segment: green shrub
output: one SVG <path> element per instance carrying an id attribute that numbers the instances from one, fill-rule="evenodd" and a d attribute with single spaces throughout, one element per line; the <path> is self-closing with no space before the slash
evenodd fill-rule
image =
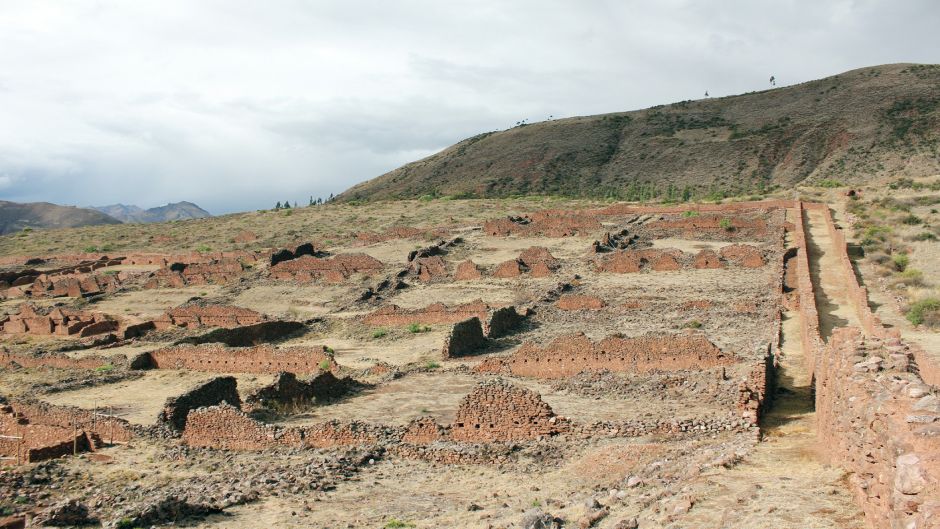
<path id="1" fill-rule="evenodd" d="M 207 245 L 200 245 L 196 247 L 196 251 L 202 253 L 206 253 L 211 251 L 211 247 Z"/>
<path id="2" fill-rule="evenodd" d="M 699 212 L 694 210 L 688 210 L 683 212 L 682 216 L 686 218 L 695 217 L 699 216 Z"/>
<path id="3" fill-rule="evenodd" d="M 819 182 L 819 187 L 828 188 L 834 188 L 843 187 L 844 185 L 843 183 L 837 180 L 831 179 L 824 179 Z"/>
<path id="4" fill-rule="evenodd" d="M 702 323 L 700 321 L 696 320 L 691 320 L 684 325 L 684 328 L 699 329 L 702 327 Z"/>
<path id="5" fill-rule="evenodd" d="M 940 322 L 940 299 L 934 297 L 930 297 L 918 301 L 911 305 L 906 316 L 909 321 L 915 325 L 920 325 L 926 322 Z"/>
<path id="6" fill-rule="evenodd" d="M 915 215 L 911 214 L 901 219 L 901 223 L 908 225 L 918 225 L 923 223 L 923 220 Z"/>
<path id="7" fill-rule="evenodd" d="M 97 246 L 90 246 L 83 248 L 83 252 L 86 253 L 95 253 L 99 252 Z"/>
<path id="8" fill-rule="evenodd" d="M 719 222 L 719 226 L 726 231 L 730 231 L 729 232 L 734 230 L 731 219 L 727 218 L 722 218 Z"/>
<path id="9" fill-rule="evenodd" d="M 329 371 L 331 367 L 331 362 L 328 360 L 324 360 L 319 363 L 319 366 L 320 370 L 325 371 Z"/>
<path id="10" fill-rule="evenodd" d="M 428 326 L 423 326 L 417 323 L 413 323 L 408 326 L 409 332 L 414 333 L 420 333 L 429 331 L 432 329 Z"/>
<path id="11" fill-rule="evenodd" d="M 114 369 L 114 365 L 110 364 L 106 364 L 96 367 L 94 371 L 101 372 L 109 372 L 113 370 Z"/>
<path id="12" fill-rule="evenodd" d="M 904 254 L 896 254 L 892 256 L 892 261 L 896 269 L 901 272 L 905 271 L 909 263 L 909 259 L 908 255 Z"/>
<path id="13" fill-rule="evenodd" d="M 896 284 L 902 284 L 908 286 L 920 286 L 924 284 L 923 277 L 923 272 L 919 270 L 911 268 L 908 268 L 897 274 L 895 280 Z"/>
<path id="14" fill-rule="evenodd" d="M 378 339 L 383 337 L 387 335 L 387 331 L 381 328 L 374 331 L 373 330 L 372 336 L 374 339 Z"/>
<path id="15" fill-rule="evenodd" d="M 937 236 L 930 232 L 923 232 L 912 237 L 912 241 L 929 241 L 927 240 L 933 241 L 937 240 Z"/>
<path id="16" fill-rule="evenodd" d="M 412 522 L 406 522 L 393 518 L 388 520 L 384 526 L 385 529 L 393 529 L 412 528 L 417 527 Z"/>
<path id="17" fill-rule="evenodd" d="M 426 364 L 426 368 L 429 369 L 435 369 L 440 368 L 440 364 L 434 361 L 428 361 Z"/>

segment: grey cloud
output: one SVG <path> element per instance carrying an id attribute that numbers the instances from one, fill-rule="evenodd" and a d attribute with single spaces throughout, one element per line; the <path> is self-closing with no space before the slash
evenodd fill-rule
<path id="1" fill-rule="evenodd" d="M 771 73 L 783 84 L 795 83 L 858 67 L 889 62 L 936 62 L 940 48 L 934 29 L 940 25 L 940 5 L 928 0 L 791 1 L 785 2 L 663 0 L 658 2 L 604 0 L 574 3 L 561 0 L 402 2 L 367 0 L 334 3 L 287 0 L 263 5 L 245 0 L 139 3 L 110 0 L 93 3 L 3 3 L 0 13 L 0 198 L 77 204 L 134 203 L 145 207 L 189 199 L 217 213 L 270 206 L 274 201 L 328 195 L 479 132 L 504 128 L 525 117 L 530 120 L 633 109 L 701 96 L 707 88 L 713 97 L 765 88 Z"/>

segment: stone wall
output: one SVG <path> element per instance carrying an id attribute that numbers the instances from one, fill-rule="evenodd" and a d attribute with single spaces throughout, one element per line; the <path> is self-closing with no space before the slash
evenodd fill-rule
<path id="1" fill-rule="evenodd" d="M 279 373 L 273 383 L 258 389 L 246 397 L 244 409 L 248 410 L 274 406 L 316 402 L 321 403 L 328 402 L 342 397 L 354 389 L 363 385 L 349 378 L 337 378 L 332 372 L 326 371 L 318 374 L 308 381 L 298 380 L 295 374 L 286 372 Z"/>
<path id="2" fill-rule="evenodd" d="M 446 338 L 442 350 L 442 355 L 444 359 L 466 356 L 474 354 L 485 348 L 487 344 L 480 319 L 475 316 L 465 320 L 454 324 L 450 332 Z"/>
<path id="3" fill-rule="evenodd" d="M 817 362 L 816 381 L 816 414 L 821 447 L 831 460 L 851 472 L 849 483 L 872 528 L 936 528 L 940 515 L 940 423 L 940 395 L 936 387 L 927 385 L 914 371 L 912 351 L 898 340 L 884 341 L 876 337 L 865 337 L 855 328 L 842 328 L 836 330 Z"/>
<path id="4" fill-rule="evenodd" d="M 170 309 L 163 315 L 154 321 L 157 329 L 164 329 L 171 326 L 188 327 L 216 327 L 231 328 L 259 323 L 266 320 L 265 316 L 258 312 L 250 309 L 233 306 L 188 304 Z"/>
<path id="5" fill-rule="evenodd" d="M 506 217 L 485 222 L 483 228 L 484 233 L 491 236 L 507 236 L 511 235 L 528 236 L 562 237 L 581 235 L 587 235 L 602 228 L 601 224 L 596 215 L 588 212 L 561 210 L 544 210 L 520 217 Z"/>
<path id="6" fill-rule="evenodd" d="M 11 334 L 25 333 L 43 335 L 78 335 L 84 337 L 114 331 L 120 326 L 120 322 L 105 314 L 62 307 L 56 307 L 50 310 L 42 310 L 29 303 L 23 303 L 17 313 L 1 320 L 4 333 Z"/>
<path id="7" fill-rule="evenodd" d="M 688 269 L 724 268 L 728 266 L 737 266 L 749 268 L 764 267 L 765 261 L 762 250 L 754 246 L 742 244 L 734 244 L 722 248 L 717 255 L 713 250 L 703 250 L 694 256 L 676 249 L 632 249 L 615 251 L 603 254 L 594 261 L 598 272 L 625 273 L 634 273 L 646 271 L 668 271 Z"/>
<path id="8" fill-rule="evenodd" d="M 310 256 L 305 256 L 279 263 L 271 267 L 269 273 L 273 279 L 302 281 L 323 280 L 336 283 L 345 281 L 354 274 L 372 275 L 381 271 L 384 266 L 382 262 L 368 255 L 359 253 L 343 254 L 330 258 L 322 259 Z"/>
<path id="9" fill-rule="evenodd" d="M 157 288 L 161 287 L 180 288 L 190 285 L 225 284 L 239 280 L 247 269 L 242 260 L 234 259 L 223 259 L 204 262 L 188 263 L 174 262 L 153 273 L 148 281 L 144 284 L 144 288 Z"/>
<path id="10" fill-rule="evenodd" d="M 321 347 L 312 347 L 302 346 L 279 348 L 268 345 L 248 347 L 231 348 L 217 344 L 172 346 L 143 354 L 132 363 L 133 368 L 186 369 L 201 371 L 228 373 L 276 373 L 286 371 L 302 374 L 313 374 L 323 370 L 332 370 L 336 368 L 336 364 L 332 356 Z"/>
<path id="11" fill-rule="evenodd" d="M 476 316 L 481 321 L 486 321 L 491 307 L 479 299 L 465 304 L 449 307 L 441 303 L 435 303 L 422 309 L 407 310 L 394 305 L 383 307 L 371 313 L 363 318 L 363 322 L 368 325 L 379 326 L 404 326 L 414 324 L 447 324 L 456 323 Z"/>
<path id="12" fill-rule="evenodd" d="M 597 343 L 591 342 L 582 332 L 557 338 L 543 348 L 528 342 L 508 357 L 488 360 L 477 367 L 478 371 L 489 372 L 500 372 L 504 370 L 518 376 L 555 379 L 572 376 L 587 370 L 608 370 L 616 372 L 644 373 L 654 371 L 668 371 L 705 368 L 730 365 L 734 363 L 732 355 L 724 353 L 700 333 L 688 333 L 676 335 L 652 335 L 630 338 L 611 336 Z"/>
<path id="13" fill-rule="evenodd" d="M 159 414 L 158 421 L 165 424 L 174 429 L 180 431 L 185 427 L 187 417 L 191 411 L 198 408 L 216 405 L 225 402 L 239 408 L 241 403 L 237 388 L 237 383 L 234 377 L 228 376 L 214 378 L 182 394 L 167 399 L 162 410 Z"/>
<path id="14" fill-rule="evenodd" d="M 599 310 L 605 307 L 606 303 L 600 298 L 596 296 L 569 294 L 561 297 L 556 303 L 556 307 L 562 310 L 568 311 L 581 310 Z"/>
<path id="15" fill-rule="evenodd" d="M 482 443 L 529 440 L 541 437 L 554 435 L 567 430 L 570 426 L 565 419 L 556 416 L 549 405 L 543 401 L 538 394 L 526 388 L 518 387 L 498 379 L 480 383 L 471 393 L 464 397 L 456 413 L 450 434 L 451 439 L 459 442 Z"/>
<path id="16" fill-rule="evenodd" d="M 6 368 L 16 366 L 25 368 L 48 367 L 62 369 L 94 369 L 108 365 L 122 364 L 126 363 L 126 357 L 120 355 L 109 357 L 95 356 L 84 356 L 80 358 L 75 358 L 59 353 L 47 354 L 38 356 L 15 354 L 5 350 L 0 350 L 0 367 Z"/>

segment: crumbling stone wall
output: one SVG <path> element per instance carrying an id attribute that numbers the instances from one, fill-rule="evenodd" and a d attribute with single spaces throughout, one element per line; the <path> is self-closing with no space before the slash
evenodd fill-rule
<path id="1" fill-rule="evenodd" d="M 0 321 L 4 333 L 13 334 L 25 333 L 43 335 L 78 335 L 84 337 L 118 330 L 120 323 L 106 314 L 59 307 L 46 311 L 42 310 L 29 303 L 23 303 L 19 308 L 18 312 Z"/>
<path id="2" fill-rule="evenodd" d="M 738 244 L 733 244 L 721 248 L 720 251 L 721 258 L 732 264 L 747 268 L 759 268 L 764 266 L 765 262 L 760 250 L 750 245 Z"/>
<path id="3" fill-rule="evenodd" d="M 499 338 L 511 334 L 516 331 L 523 322 L 528 314 L 527 308 L 524 314 L 520 314 L 514 306 L 507 306 L 493 310 L 488 318 L 485 322 L 483 328 L 484 332 L 488 338 Z"/>
<path id="4" fill-rule="evenodd" d="M 886 528 L 934 527 L 940 516 L 940 435 L 940 396 L 936 387 L 928 385 L 914 372 L 912 351 L 899 340 L 864 337 L 856 328 L 842 328 L 834 331 L 828 345 L 819 357 L 816 373 L 816 414 L 821 446 L 830 459 L 852 473 L 849 482 L 871 527 Z"/>
<path id="5" fill-rule="evenodd" d="M 0 350 L 0 367 L 10 367 L 17 366 L 25 368 L 48 367 L 62 369 L 96 369 L 103 366 L 127 363 L 123 354 L 110 357 L 104 357 L 96 355 L 74 358 L 61 354 L 47 354 L 39 356 L 15 354 L 5 350 Z"/>
<path id="6" fill-rule="evenodd" d="M 389 228 L 383 232 L 360 232 L 356 234 L 356 240 L 363 244 L 370 244 L 400 239 L 425 238 L 437 238 L 447 236 L 451 230 L 445 227 L 425 228 L 420 228 L 401 226 Z"/>
<path id="7" fill-rule="evenodd" d="M 191 411 L 198 408 L 216 405 L 225 402 L 239 408 L 241 402 L 238 394 L 236 378 L 230 376 L 213 378 L 180 395 L 168 398 L 158 416 L 159 421 L 178 431 L 182 431 L 186 424 L 186 419 Z"/>
<path id="8" fill-rule="evenodd" d="M 298 244 L 292 248 L 287 248 L 276 251 L 270 256 L 270 265 L 274 266 L 279 263 L 295 259 L 304 256 L 309 256 L 320 257 L 324 253 L 311 242 L 307 242 Z"/>
<path id="9" fill-rule="evenodd" d="M 573 376 L 583 371 L 606 369 L 612 371 L 639 373 L 655 371 L 670 371 L 732 365 L 734 361 L 731 355 L 724 353 L 700 333 L 687 333 L 676 335 L 649 335 L 631 338 L 611 336 L 595 344 L 581 332 L 557 338 L 543 348 L 528 342 L 507 358 L 490 360 L 479 366 L 477 370 L 485 372 L 497 372 L 507 370 L 514 375 L 550 379 Z"/>
<path id="10" fill-rule="evenodd" d="M 436 255 L 434 256 L 417 258 L 411 261 L 410 266 L 411 271 L 422 281 L 429 282 L 435 279 L 442 279 L 448 277 L 447 266 L 442 257 Z"/>
<path id="11" fill-rule="evenodd" d="M 276 264 L 270 268 L 270 276 L 275 279 L 285 280 L 308 281 L 322 279 L 328 282 L 343 282 L 354 274 L 359 273 L 366 275 L 372 275 L 381 271 L 384 266 L 382 262 L 368 255 L 359 253 L 341 254 L 331 258 L 322 259 L 310 256 L 305 256 Z"/>
<path id="12" fill-rule="evenodd" d="M 770 344 L 767 349 L 762 359 L 756 364 L 752 368 L 738 386 L 738 393 L 737 408 L 741 415 L 749 424 L 757 426 L 760 419 L 772 400 L 776 387 L 776 358 Z"/>
<path id="13" fill-rule="evenodd" d="M 631 249 L 606 253 L 595 260 L 597 270 L 601 272 L 624 273 L 635 273 L 645 271 L 669 271 L 693 268 L 698 269 L 712 269 L 733 266 L 756 268 L 764 266 L 765 262 L 761 249 L 745 244 L 734 244 L 722 248 L 717 255 L 713 250 L 703 250 L 692 256 L 676 249 Z"/>
<path id="14" fill-rule="evenodd" d="M 361 385 L 348 377 L 338 378 L 329 371 L 323 371 L 307 381 L 299 380 L 294 373 L 283 372 L 278 374 L 273 383 L 256 390 L 246 397 L 244 409 L 248 410 L 266 407 L 276 404 L 290 404 L 315 402 L 319 403 L 328 402 L 342 397 Z"/>
<path id="15" fill-rule="evenodd" d="M 482 278 L 482 273 L 475 263 L 471 260 L 467 260 L 459 263 L 454 274 L 454 279 L 458 281 L 470 281 Z"/>
<path id="16" fill-rule="evenodd" d="M 507 236 L 511 235 L 528 236 L 564 237 L 588 234 L 603 227 L 597 217 L 589 212 L 565 210 L 544 210 L 520 217 L 506 217 L 485 222 L 483 228 L 484 233 L 491 236 Z"/>
<path id="17" fill-rule="evenodd" d="M 568 421 L 555 415 L 550 406 L 542 400 L 538 394 L 526 388 L 515 386 L 497 379 L 480 383 L 471 393 L 464 397 L 457 411 L 451 429 L 450 436 L 454 441 L 476 443 L 484 443 L 529 440 L 544 436 L 551 436 L 567 430 L 569 426 Z"/>
<path id="18" fill-rule="evenodd" d="M 475 316 L 455 324 L 446 338 L 442 350 L 442 355 L 445 359 L 466 356 L 476 353 L 485 348 L 487 344 L 480 319 Z"/>
<path id="19" fill-rule="evenodd" d="M 745 240 L 762 239 L 768 235 L 768 224 L 761 214 L 744 214 L 729 212 L 724 215 L 709 214 L 690 217 L 666 218 L 650 222 L 642 226 L 643 232 L 648 235 L 657 238 L 679 237 L 684 238 L 701 238 L 705 236 L 729 240 Z"/>
<path id="20" fill-rule="evenodd" d="M 413 324 L 441 324 L 456 323 L 472 317 L 476 317 L 485 322 L 491 308 L 481 300 L 476 300 L 465 304 L 449 307 L 442 303 L 435 303 L 422 309 L 410 310 L 403 309 L 395 305 L 390 305 L 379 309 L 364 317 L 363 322 L 368 325 L 379 326 L 403 326 Z"/>
<path id="21" fill-rule="evenodd" d="M 522 251 L 516 259 L 509 260 L 498 264 L 492 273 L 492 277 L 499 278 L 516 278 L 527 272 L 532 277 L 538 278 L 547 277 L 551 275 L 560 268 L 560 263 L 546 248 L 534 246 Z"/>
<path id="22" fill-rule="evenodd" d="M 207 262 L 191 263 L 174 262 L 153 273 L 148 281 L 144 284 L 144 288 L 153 288 L 164 287 L 179 288 L 189 285 L 226 284 L 239 280 L 245 272 L 246 267 L 241 260 L 233 259 L 222 259 Z"/>
<path id="23" fill-rule="evenodd" d="M 600 298 L 596 296 L 569 294 L 561 297 L 556 303 L 556 307 L 562 310 L 570 311 L 579 310 L 599 310 L 605 307 L 605 302 Z"/>
<path id="24" fill-rule="evenodd" d="M 248 325 L 253 325 L 266 320 L 265 316 L 258 312 L 250 309 L 233 306 L 188 304 L 167 310 L 165 314 L 153 321 L 157 329 L 164 329 L 171 326 L 188 327 L 216 327 L 231 328 Z"/>
<path id="25" fill-rule="evenodd" d="M 14 400 L 0 406 L 0 435 L 22 437 L 22 441 L 11 439 L 0 440 L 0 455 L 7 457 L 16 457 L 18 453 L 23 462 L 34 462 L 63 456 L 72 453 L 74 448 L 80 451 L 93 450 L 107 441 L 126 442 L 133 436 L 131 428 L 125 420 L 98 415 L 92 411 L 63 406 L 56 406 L 32 400 Z"/>
<path id="26" fill-rule="evenodd" d="M 227 373 L 276 373 L 284 371 L 302 374 L 318 373 L 321 369 L 332 370 L 336 368 L 335 360 L 324 348 L 301 346 L 278 348 L 268 345 L 248 347 L 231 348 L 217 344 L 185 345 L 169 347 L 143 354 L 132 362 L 131 368 L 182 369 Z"/>

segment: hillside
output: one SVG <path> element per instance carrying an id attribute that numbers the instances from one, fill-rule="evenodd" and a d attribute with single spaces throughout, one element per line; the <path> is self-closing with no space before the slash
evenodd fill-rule
<path id="1" fill-rule="evenodd" d="M 552 194 L 633 199 L 701 197 L 723 193 L 732 195 L 830 180 L 852 183 L 896 176 L 919 176 L 940 173 L 940 65 L 893 64 L 860 69 L 798 85 L 728 97 L 674 103 L 636 111 L 547 121 L 474 136 L 433 155 L 357 185 L 338 196 L 339 200 L 393 199 L 424 196 L 497 197 L 518 194 Z"/>
<path id="2" fill-rule="evenodd" d="M 13 233 L 21 231 L 25 228 L 35 229 L 50 228 L 63 228 L 109 224 L 120 224 L 120 221 L 98 211 L 70 206 L 62 206 L 45 202 L 29 203 L 18 203 L 6 201 L 0 201 L 0 235 Z"/>
<path id="3" fill-rule="evenodd" d="M 203 218 L 213 216 L 208 212 L 204 210 L 194 203 L 184 201 L 172 203 L 163 206 L 151 208 L 145 210 L 135 205 L 116 204 L 107 206 L 91 206 L 95 210 L 104 213 L 125 223 L 147 223 L 164 222 L 177 220 Z"/>

